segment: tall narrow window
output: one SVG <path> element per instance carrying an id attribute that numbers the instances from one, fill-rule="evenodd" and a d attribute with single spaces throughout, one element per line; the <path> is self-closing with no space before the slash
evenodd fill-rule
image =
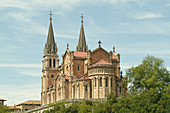
<path id="1" fill-rule="evenodd" d="M 112 88 L 112 77 L 110 80 L 111 86 Z"/>
<path id="2" fill-rule="evenodd" d="M 49 59 L 49 67 L 51 67 L 51 59 Z"/>
<path id="3" fill-rule="evenodd" d="M 85 91 L 87 91 L 87 84 L 85 87 Z"/>
<path id="4" fill-rule="evenodd" d="M 108 77 L 106 77 L 106 87 L 108 87 Z"/>
<path id="5" fill-rule="evenodd" d="M 102 87 L 102 77 L 100 77 L 100 87 Z"/>
<path id="6" fill-rule="evenodd" d="M 79 64 L 78 66 L 78 72 L 80 69 Z"/>
<path id="7" fill-rule="evenodd" d="M 55 69 L 55 59 L 53 59 L 53 66 Z"/>
<path id="8" fill-rule="evenodd" d="M 121 95 L 121 87 L 119 87 L 120 93 Z"/>
<path id="9" fill-rule="evenodd" d="M 94 87 L 96 87 L 96 76 L 94 79 Z"/>

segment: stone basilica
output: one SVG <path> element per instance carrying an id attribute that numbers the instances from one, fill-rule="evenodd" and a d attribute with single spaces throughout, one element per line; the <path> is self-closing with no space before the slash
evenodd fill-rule
<path id="1" fill-rule="evenodd" d="M 42 64 L 42 78 L 41 76 L 42 83 L 41 100 L 41 104 L 44 105 L 67 99 L 102 99 L 106 98 L 109 93 L 114 93 L 117 97 L 121 95 L 126 95 L 126 86 L 122 85 L 122 81 L 123 77 L 121 76 L 120 67 L 120 54 L 115 54 L 115 47 L 113 47 L 113 50 L 109 52 L 105 50 L 105 49 L 101 47 L 101 43 L 99 40 L 99 46 L 94 50 L 89 50 L 86 43 L 85 34 L 83 26 L 83 17 L 82 15 L 80 33 L 79 35 L 78 44 L 75 51 L 69 51 L 69 46 L 67 43 L 67 48 L 65 52 L 62 56 L 62 62 L 59 66 L 59 57 L 57 53 L 58 49 L 54 37 L 53 29 L 52 24 L 52 19 L 50 16 L 50 22 L 48 34 L 47 39 L 44 50 L 44 54 Z"/>

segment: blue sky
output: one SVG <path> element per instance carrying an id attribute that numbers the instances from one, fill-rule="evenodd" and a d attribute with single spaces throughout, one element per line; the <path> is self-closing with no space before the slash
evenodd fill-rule
<path id="1" fill-rule="evenodd" d="M 93 50 L 98 47 L 98 40 L 102 40 L 102 47 L 109 51 L 111 51 L 114 45 L 116 48 L 116 52 L 121 54 L 121 68 L 125 74 L 125 70 L 130 67 L 140 64 L 143 58 L 148 55 L 152 55 L 163 59 L 168 70 L 170 71 L 170 14 L 169 16 L 170 8 L 170 0 L 47 0 L 0 0 L 0 77 L 0 98 L 8 99 L 7 100 L 6 104 L 11 105 L 18 104 L 25 101 L 34 99 L 36 100 L 40 100 L 41 80 L 41 65 L 43 53 L 48 31 L 49 23 L 49 11 L 53 12 L 52 18 L 55 35 L 55 38 L 57 45 L 61 64 L 61 57 L 64 53 L 66 49 L 66 45 L 68 42 L 70 46 L 70 50 L 75 50 L 77 45 L 80 28 L 80 16 L 82 12 L 84 15 L 84 27 L 86 35 L 86 39 L 89 49 Z"/>

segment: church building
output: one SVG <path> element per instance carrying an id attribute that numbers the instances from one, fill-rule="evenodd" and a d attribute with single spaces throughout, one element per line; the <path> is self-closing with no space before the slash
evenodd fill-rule
<path id="1" fill-rule="evenodd" d="M 69 44 L 67 44 L 67 48 L 65 52 L 62 56 L 62 62 L 63 63 L 59 64 L 59 57 L 57 53 L 59 48 L 61 47 L 57 47 L 57 43 L 55 41 L 53 29 L 52 24 L 52 19 L 50 16 L 50 22 L 47 40 L 45 44 L 44 53 L 42 64 L 42 75 L 41 79 L 42 83 L 41 96 L 41 104 L 44 105 L 56 102 L 61 100 L 74 99 L 102 99 L 107 98 L 109 93 L 114 93 L 116 97 L 122 95 L 126 96 L 126 86 L 122 85 L 123 78 L 120 71 L 120 54 L 115 54 L 115 49 L 114 45 L 112 51 L 106 51 L 101 45 L 101 41 L 99 40 L 97 49 L 90 50 L 86 42 L 85 32 L 83 26 L 83 14 L 81 17 L 81 25 L 78 43 L 74 52 L 69 49 Z"/>

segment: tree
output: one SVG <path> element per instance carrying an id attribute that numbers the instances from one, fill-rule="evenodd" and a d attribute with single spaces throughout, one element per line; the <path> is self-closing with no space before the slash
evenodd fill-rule
<path id="1" fill-rule="evenodd" d="M 0 113 L 10 113 L 11 111 L 8 107 L 4 105 L 0 105 Z"/>
<path id="2" fill-rule="evenodd" d="M 151 88 L 154 88 L 159 89 L 160 93 L 164 87 L 167 87 L 170 82 L 170 75 L 166 68 L 164 67 L 164 63 L 162 59 L 157 58 L 153 56 L 148 56 L 146 57 L 145 57 L 141 64 L 135 67 L 133 67 L 127 70 L 126 74 L 130 85 L 129 90 L 130 88 L 130 92 L 134 92 L 139 93 L 143 92 L 144 90 L 147 91 Z"/>

